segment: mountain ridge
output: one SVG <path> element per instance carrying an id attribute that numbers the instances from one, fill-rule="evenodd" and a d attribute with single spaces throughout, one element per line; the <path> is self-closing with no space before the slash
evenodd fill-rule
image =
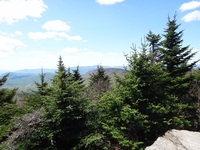
<path id="1" fill-rule="evenodd" d="M 41 74 L 41 69 L 23 69 L 14 72 L 10 72 L 8 78 L 7 82 L 3 85 L 3 87 L 8 88 L 19 88 L 19 91 L 29 91 L 36 88 L 34 82 L 40 82 L 39 74 Z M 83 78 L 86 80 L 89 78 L 89 74 L 94 72 L 97 70 L 97 66 L 86 66 L 82 67 L 79 67 L 80 72 Z M 114 78 L 113 70 L 122 76 L 121 75 L 123 71 L 122 66 L 117 66 L 113 67 L 107 66 L 103 66 L 106 71 L 107 74 L 113 78 Z M 47 75 L 45 76 L 46 82 L 50 82 L 56 72 L 57 69 L 45 69 L 44 67 L 43 72 Z M 69 69 L 74 70 L 76 69 L 76 67 L 72 67 Z M 119 69 L 121 71 L 116 71 Z"/>
<path id="2" fill-rule="evenodd" d="M 41 69 L 42 69 L 44 73 L 54 73 L 58 70 L 54 68 L 51 69 L 47 68 L 37 68 L 35 69 L 21 69 L 13 71 L 5 70 L 0 70 L 0 75 L 8 73 L 30 73 L 39 74 L 41 73 Z M 82 75 L 88 72 L 89 71 L 94 70 L 96 69 L 98 65 L 94 65 L 92 66 L 78 66 L 80 71 Z M 105 68 L 123 68 L 123 66 L 102 66 Z M 67 68 L 71 68 L 69 69 L 74 70 L 78 67 L 77 66 L 75 67 L 65 67 Z"/>

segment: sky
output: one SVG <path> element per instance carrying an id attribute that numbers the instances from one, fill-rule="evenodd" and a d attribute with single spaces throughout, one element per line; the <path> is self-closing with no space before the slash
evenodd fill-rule
<path id="1" fill-rule="evenodd" d="M 172 18 L 177 13 L 177 23 L 180 23 L 179 31 L 184 30 L 183 40 L 183 46 L 190 45 L 194 52 L 198 52 L 192 61 L 200 58 L 200 30 L 200 0 L 164 0 L 160 1 L 152 0 L 0 0 L 0 70 L 12 70 L 44 68 L 57 69 L 58 59 L 61 55 L 66 67 L 99 65 L 108 66 L 122 66 L 127 64 L 124 54 L 130 54 L 132 50 L 131 48 L 134 44 L 139 49 L 145 35 L 151 30 L 153 33 L 162 35 L 166 26 L 168 16 Z"/>

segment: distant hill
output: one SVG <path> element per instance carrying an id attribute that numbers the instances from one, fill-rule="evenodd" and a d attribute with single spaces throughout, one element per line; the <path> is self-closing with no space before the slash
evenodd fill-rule
<path id="1" fill-rule="evenodd" d="M 9 75 L 8 79 L 4 86 L 2 87 L 11 88 L 19 88 L 20 92 L 21 91 L 29 92 L 31 90 L 35 89 L 35 85 L 34 82 L 38 82 L 40 81 L 39 74 L 41 73 L 41 69 L 26 69 L 22 70 L 19 70 L 14 72 L 10 72 Z M 80 65 L 79 69 L 81 74 L 86 81 L 90 76 L 89 75 L 89 74 L 95 72 L 97 68 L 97 66 L 85 66 L 81 67 Z M 122 75 L 123 70 L 121 66 L 117 67 L 118 66 L 111 68 L 108 66 L 103 66 L 106 71 L 107 74 L 112 78 L 114 78 L 114 76 L 113 72 L 115 72 L 119 75 Z M 56 69 L 43 69 L 43 71 L 46 75 L 46 77 L 45 78 L 47 82 L 50 82 L 56 71 Z M 72 67 L 69 69 L 74 70 L 76 69 L 76 67 Z"/>
<path id="2" fill-rule="evenodd" d="M 10 88 L 19 88 L 20 91 L 25 91 L 27 92 L 33 89 L 35 89 L 35 85 L 34 82 L 39 82 L 40 79 L 38 74 L 34 73 L 25 73 L 11 72 L 9 75 L 7 82 L 5 83 L 3 87 Z M 46 81 L 48 81 L 49 82 L 52 78 L 54 74 L 55 73 L 46 73 L 46 78 L 45 76 Z"/>

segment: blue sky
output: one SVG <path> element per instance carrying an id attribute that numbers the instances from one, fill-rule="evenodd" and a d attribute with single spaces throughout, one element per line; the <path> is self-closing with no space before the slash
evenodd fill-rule
<path id="1" fill-rule="evenodd" d="M 44 68 L 56 68 L 59 56 L 61 55 L 66 67 L 79 66 L 103 65 L 112 66 L 121 66 L 127 64 L 124 54 L 130 53 L 132 44 L 136 44 L 137 47 L 140 47 L 141 40 L 150 30 L 157 34 L 162 34 L 166 25 L 168 14 L 171 18 L 177 11 L 177 20 L 181 25 L 179 29 L 184 31 L 184 41 L 183 46 L 189 45 L 195 51 L 200 51 L 200 45 L 199 41 L 200 33 L 200 0 L 164 0 L 160 1 L 150 0 L 0 0 L 0 70 L 8 70 L 31 69 L 43 67 Z M 194 59 L 200 58 L 200 52 L 198 52 Z"/>

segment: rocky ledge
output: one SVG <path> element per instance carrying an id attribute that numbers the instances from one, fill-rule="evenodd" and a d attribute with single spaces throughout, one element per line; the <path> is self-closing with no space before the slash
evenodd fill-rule
<path id="1" fill-rule="evenodd" d="M 176 130 L 174 129 L 167 132 L 166 132 L 164 136 L 160 137 L 150 146 L 145 149 L 146 150 L 200 150 L 200 132 L 195 132 L 184 130 Z"/>

